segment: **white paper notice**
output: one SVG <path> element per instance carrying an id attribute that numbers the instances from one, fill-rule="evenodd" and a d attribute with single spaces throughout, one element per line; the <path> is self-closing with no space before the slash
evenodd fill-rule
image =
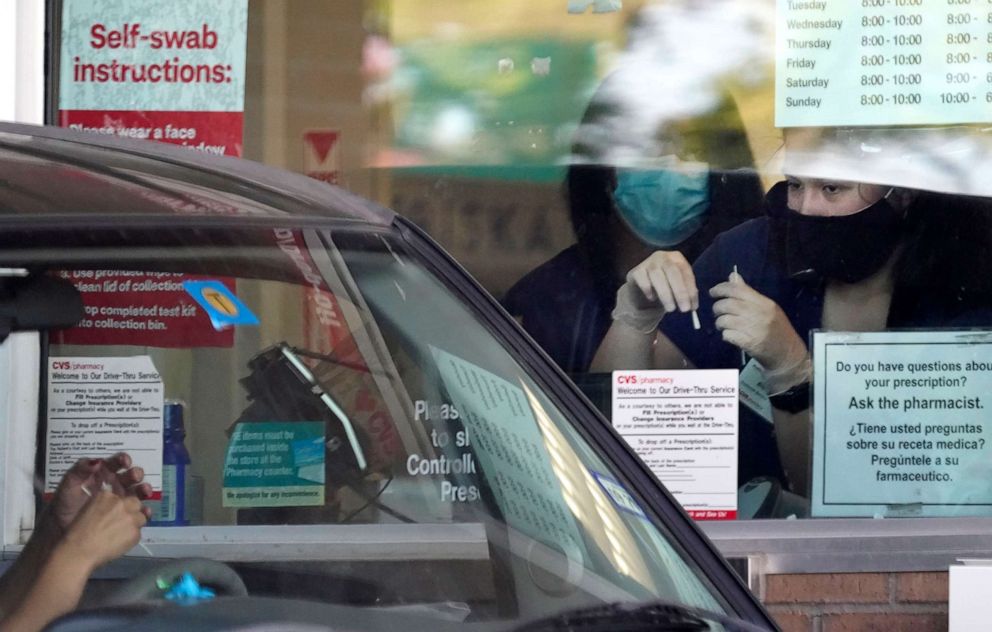
<path id="1" fill-rule="evenodd" d="M 585 547 L 573 514 L 562 496 L 561 484 L 554 472 L 544 438 L 529 405 L 527 396 L 521 388 L 482 368 L 437 348 L 431 347 L 437 366 L 449 395 L 461 415 L 476 456 L 508 524 L 534 538 L 563 548 L 571 559 L 586 559 Z"/>
<path id="2" fill-rule="evenodd" d="M 738 418 L 738 370 L 636 371 L 615 371 L 612 377 L 612 420 L 614 426 L 692 517 L 698 520 L 731 520 L 736 518 L 737 508 Z"/>
<path id="3" fill-rule="evenodd" d="M 105 457 L 123 451 L 130 454 L 135 464 L 144 468 L 144 478 L 156 492 L 161 490 L 163 435 L 163 386 L 161 377 L 149 356 L 129 357 L 53 357 L 49 359 L 48 388 L 48 419 L 46 473 L 46 492 L 52 492 L 65 472 L 79 459 Z"/>

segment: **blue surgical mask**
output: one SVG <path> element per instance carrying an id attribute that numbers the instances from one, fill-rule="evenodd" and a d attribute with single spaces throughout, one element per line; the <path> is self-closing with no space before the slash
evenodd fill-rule
<path id="1" fill-rule="evenodd" d="M 627 225 L 642 241 L 659 248 L 669 247 L 681 243 L 692 235 L 703 225 L 709 204 L 708 171 L 702 169 L 687 173 L 673 170 L 617 169 L 617 186 L 614 193 L 614 199 L 621 217 Z"/>

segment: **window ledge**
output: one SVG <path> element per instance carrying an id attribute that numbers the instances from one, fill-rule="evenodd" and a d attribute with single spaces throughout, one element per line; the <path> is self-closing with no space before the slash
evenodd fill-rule
<path id="1" fill-rule="evenodd" d="M 992 558 L 992 518 L 908 518 L 904 519 L 838 519 L 760 520 L 729 522 L 700 522 L 699 526 L 726 558 L 749 558 L 755 572 L 764 574 L 801 573 L 931 571 L 944 570 L 961 558 Z"/>

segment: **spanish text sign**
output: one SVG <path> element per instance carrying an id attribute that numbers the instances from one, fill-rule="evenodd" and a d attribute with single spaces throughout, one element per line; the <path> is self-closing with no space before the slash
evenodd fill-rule
<path id="1" fill-rule="evenodd" d="M 992 402 L 992 332 L 960 331 L 848 333 L 814 333 L 814 414 L 812 515 L 816 516 L 907 516 L 992 515 L 992 437 L 986 427 Z"/>
<path id="2" fill-rule="evenodd" d="M 737 369 L 717 370 L 641 371 L 615 371 L 612 377 L 612 424 L 694 519 L 735 519 L 737 511 L 738 415 L 739 376 Z"/>

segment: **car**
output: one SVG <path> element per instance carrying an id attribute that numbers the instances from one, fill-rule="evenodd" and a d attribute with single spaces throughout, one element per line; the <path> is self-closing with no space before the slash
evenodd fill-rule
<path id="1" fill-rule="evenodd" d="M 35 350 L 3 354 L 11 372 L 34 384 L 38 398 L 21 398 L 9 420 L 24 438 L 5 446 L 6 472 L 37 472 L 35 494 L 44 495 L 74 458 L 127 449 L 160 493 L 140 547 L 94 574 L 80 608 L 52 624 L 51 630 L 443 629 L 518 630 L 569 629 L 774 630 L 776 625 L 747 587 L 610 424 L 479 284 L 412 221 L 338 187 L 245 160 L 202 154 L 178 147 L 47 127 L 3 123 L 0 130 L 0 268 L 8 349 Z M 20 480 L 4 489 L 5 497 L 21 490 L 16 512 L 3 514 L 5 525 L 31 522 L 30 484 Z M 183 581 L 209 587 L 217 596 L 175 593 Z"/>

